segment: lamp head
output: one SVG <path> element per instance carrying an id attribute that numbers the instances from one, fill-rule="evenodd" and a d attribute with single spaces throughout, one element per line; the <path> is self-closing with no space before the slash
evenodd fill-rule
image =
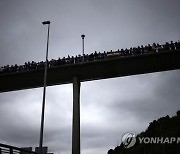
<path id="1" fill-rule="evenodd" d="M 52 22 L 48 21 L 46 21 L 42 22 L 43 25 L 50 24 Z"/>
<path id="2" fill-rule="evenodd" d="M 85 37 L 85 35 L 83 34 L 81 36 L 83 40 Z"/>

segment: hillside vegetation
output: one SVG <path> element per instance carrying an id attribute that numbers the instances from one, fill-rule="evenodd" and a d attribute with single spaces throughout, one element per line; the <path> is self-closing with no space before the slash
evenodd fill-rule
<path id="1" fill-rule="evenodd" d="M 116 147 L 115 149 L 110 149 L 108 152 L 108 154 L 175 154 L 180 153 L 180 116 L 180 111 L 178 111 L 176 116 L 170 117 L 167 115 L 166 117 L 162 117 L 157 120 L 155 120 L 149 124 L 149 126 L 146 130 L 146 131 L 141 133 L 136 136 L 136 141 L 135 145 L 129 148 L 125 148 L 123 143 L 121 143 L 121 145 Z M 140 143 L 139 137 L 140 138 L 148 138 L 146 137 L 153 138 L 159 138 L 163 137 L 163 139 L 167 139 L 163 141 L 167 141 L 167 142 L 159 143 Z M 173 143 L 168 143 L 168 139 L 170 140 L 172 137 L 176 138 L 176 141 L 172 142 Z M 179 143 L 177 143 L 177 139 L 179 142 Z M 179 141 L 177 138 L 179 137 Z"/>

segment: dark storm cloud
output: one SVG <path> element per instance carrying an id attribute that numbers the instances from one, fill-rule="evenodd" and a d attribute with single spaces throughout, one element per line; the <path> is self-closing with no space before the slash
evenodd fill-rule
<path id="1" fill-rule="evenodd" d="M 38 131 L 35 129 L 39 129 L 37 124 L 35 126 L 34 120 L 38 117 L 39 117 L 39 113 L 35 111 L 38 109 L 37 103 L 33 101 L 36 99 L 36 95 L 35 98 L 32 94 L 28 96 L 27 91 L 25 92 L 13 92 L 9 93 L 1 94 L 1 98 L 0 100 L 1 104 L 0 111 L 1 114 L 0 119 L 1 123 L 0 132 L 0 138 L 1 142 L 9 143 L 10 144 L 19 146 L 19 145 L 23 146 L 24 144 L 27 145 L 27 144 L 32 145 L 37 139 Z M 27 104 L 27 100 L 31 100 L 33 102 L 28 103 Z M 39 122 L 39 118 L 38 119 Z"/>
<path id="2" fill-rule="evenodd" d="M 1 93 L 1 102 L 0 115 L 1 113 L 0 119 L 1 123 L 0 130 L 0 142 L 18 146 L 18 147 L 33 146 L 33 147 L 38 146 L 39 138 L 40 114 L 41 103 L 42 91 L 41 89 L 35 89 L 31 90 L 23 91 L 7 93 L 3 95 Z M 71 142 L 71 119 L 69 119 L 69 115 L 66 111 L 67 106 L 64 105 L 64 103 L 69 103 L 63 100 L 67 100 L 61 96 L 60 100 L 58 99 L 54 100 L 53 98 L 56 92 L 52 93 L 50 92 L 47 97 L 46 112 L 45 129 L 44 140 L 44 145 L 48 145 L 50 149 L 57 150 L 60 148 L 63 152 L 70 148 L 69 146 Z M 63 94 L 64 91 L 68 92 L 68 88 L 60 89 L 56 88 L 57 92 Z M 48 88 L 47 91 L 50 89 L 52 88 Z M 68 94 L 62 95 L 64 96 Z"/>
<path id="3" fill-rule="evenodd" d="M 92 88 L 90 84 L 90 89 L 96 89 L 96 92 L 86 93 L 89 95 L 89 99 L 87 99 L 88 96 L 82 92 L 86 99 L 87 100 L 82 100 L 82 107 L 81 109 L 86 111 L 82 111 L 82 130 L 85 130 L 83 134 L 85 138 L 95 137 L 99 135 L 106 134 L 108 132 L 116 132 L 120 133 L 125 132 L 130 129 L 133 131 L 139 132 L 142 131 L 142 128 L 147 129 L 148 123 L 162 116 L 170 115 L 174 115 L 179 108 L 180 110 L 179 99 L 179 94 L 180 90 L 177 84 L 179 81 L 179 71 L 173 71 L 171 72 L 167 72 L 136 76 L 129 77 L 116 79 L 110 81 L 106 80 L 102 81 L 99 81 L 100 83 L 96 85 L 92 82 Z M 85 86 L 84 88 L 84 92 L 89 91 Z M 87 125 L 91 125 L 93 127 L 88 128 Z M 87 110 L 91 113 L 86 113 Z M 86 86 L 86 84 L 83 85 Z M 92 118 L 95 117 L 95 119 Z M 141 125 L 138 124 L 141 123 Z"/>
<path id="4" fill-rule="evenodd" d="M 128 47 L 155 42 L 163 43 L 168 40 L 176 40 L 179 36 L 177 32 L 180 22 L 178 16 L 178 8 L 177 1 L 173 1 L 170 5 L 167 1 L 153 1 L 149 2 L 141 1 L 121 1 L 123 2 L 115 1 L 80 1 L 76 2 L 72 1 L 52 1 L 54 2 L 46 1 L 30 1 L 28 2 L 16 0 L 17 1 L 1 1 L 1 14 L 2 26 L 1 24 L 2 31 L 1 36 L 3 36 L 1 43 L 1 54 L 3 58 L 0 64 L 13 64 L 18 63 L 22 64 L 26 61 L 32 60 L 39 61 L 44 59 L 45 41 L 46 33 L 45 28 L 42 28 L 41 21 L 48 19 L 52 21 L 50 40 L 50 58 L 56 58 L 60 56 L 66 56 L 69 54 L 73 54 L 73 55 L 81 53 L 81 43 L 80 36 L 82 32 L 87 34 L 86 52 L 92 52 L 99 49 L 101 51 Z"/>
<path id="5" fill-rule="evenodd" d="M 116 99 L 113 105 L 108 104 L 108 105 L 110 109 L 111 107 L 113 112 L 118 115 L 118 112 L 122 113 L 125 112 L 131 116 L 135 116 L 137 119 L 150 121 L 157 118 L 161 115 L 164 116 L 168 114 L 176 113 L 176 110 L 180 109 L 179 101 L 180 97 L 179 98 L 180 88 L 176 84 L 180 82 L 179 75 L 179 71 L 175 71 L 171 72 L 167 72 L 159 73 L 149 75 L 148 74 L 148 79 L 144 76 L 147 76 L 147 75 L 143 75 L 138 77 L 135 77 L 138 83 L 140 84 L 135 87 L 130 86 L 132 85 L 128 85 L 129 89 L 133 88 L 133 91 L 124 91 L 125 95 L 130 97 L 125 97 L 121 98 L 121 96 L 117 101 Z"/>

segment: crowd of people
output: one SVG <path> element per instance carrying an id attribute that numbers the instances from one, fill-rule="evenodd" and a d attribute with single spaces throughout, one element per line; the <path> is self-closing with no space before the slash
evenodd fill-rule
<path id="1" fill-rule="evenodd" d="M 166 42 L 165 44 L 161 45 L 157 43 L 153 43 L 152 45 L 148 44 L 147 46 L 140 46 L 132 48 L 126 49 L 128 48 L 115 51 L 103 52 L 103 53 L 95 51 L 94 53 L 75 56 L 76 57 L 72 56 L 73 57 L 68 56 L 67 58 L 63 57 L 64 58 L 58 58 L 57 60 L 51 59 L 53 60 L 48 61 L 48 68 L 54 67 L 57 66 L 72 64 L 76 64 L 83 63 L 91 61 L 103 60 L 112 58 L 129 56 L 145 54 L 150 53 L 162 52 L 169 51 L 174 51 L 180 49 L 180 41 L 176 41 L 176 42 L 171 41 L 170 43 Z M 16 72 L 28 71 L 36 69 L 43 69 L 45 66 L 45 62 L 41 61 L 42 62 L 37 62 L 31 61 L 33 62 L 25 62 L 25 64 L 23 65 L 18 66 L 17 64 L 9 66 L 9 65 L 1 67 L 0 68 L 0 74 Z"/>

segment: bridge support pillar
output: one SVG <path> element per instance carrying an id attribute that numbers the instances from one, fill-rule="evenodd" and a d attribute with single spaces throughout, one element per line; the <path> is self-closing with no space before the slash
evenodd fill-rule
<path id="1" fill-rule="evenodd" d="M 72 154 L 80 154 L 80 82 L 78 78 L 77 77 L 73 77 L 73 114 L 72 131 Z"/>

